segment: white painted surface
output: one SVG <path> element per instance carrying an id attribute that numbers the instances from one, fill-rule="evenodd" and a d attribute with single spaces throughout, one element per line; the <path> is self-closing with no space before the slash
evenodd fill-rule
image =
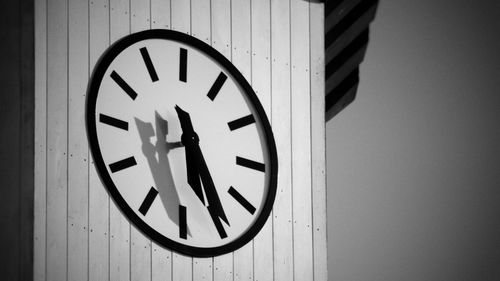
<path id="1" fill-rule="evenodd" d="M 34 170 L 34 234 L 33 268 L 34 280 L 46 280 L 46 223 L 47 175 L 46 171 L 47 167 L 47 86 L 47 18 L 46 10 L 48 4 L 44 1 L 35 1 L 35 46 L 34 50 L 35 54 L 35 125 Z"/>
<path id="2" fill-rule="evenodd" d="M 35 223 L 34 276 L 36 280 L 326 280 L 326 240 L 324 142 L 323 20 L 323 5 L 300 0 L 282 1 L 256 0 L 170 0 L 90 0 L 86 2 L 71 0 L 36 1 L 36 27 L 35 58 L 36 62 L 35 187 Z M 151 28 L 170 28 L 190 34 L 210 44 L 232 61 L 252 85 L 271 121 L 278 149 L 279 165 L 278 189 L 274 210 L 267 223 L 255 239 L 236 252 L 213 258 L 193 258 L 174 253 L 152 242 L 125 219 L 109 197 L 98 176 L 89 155 L 83 118 L 88 77 L 103 51 L 116 40 L 129 33 Z"/>
<path id="3" fill-rule="evenodd" d="M 311 3 L 309 13 L 310 47 L 310 85 L 311 97 L 316 97 L 311 99 L 311 159 L 312 209 L 313 253 L 313 268 L 314 280 L 328 280 L 327 263 L 327 210 L 326 199 L 327 193 L 326 188 L 326 158 L 325 151 L 326 143 L 325 134 L 326 130 L 325 125 L 325 99 L 316 98 L 325 93 L 324 76 L 325 63 L 324 40 L 324 33 L 322 29 L 324 25 L 323 7 L 320 5 L 312 5 Z"/>
<path id="4" fill-rule="evenodd" d="M 131 251 L 130 242 L 130 224 L 127 219 L 123 216 L 113 200 L 110 200 L 109 219 L 110 234 L 109 249 L 109 275 L 110 280 L 130 280 L 131 267 L 130 262 L 131 262 L 130 255 Z M 110 0 L 110 25 L 109 30 L 110 42 L 111 44 L 126 35 L 130 34 L 130 8 L 128 0 Z M 158 257 L 158 261 L 160 261 L 161 257 Z"/>
<path id="5" fill-rule="evenodd" d="M 272 126 L 271 105 L 271 65 L 270 61 L 271 53 L 271 25 L 270 2 L 266 0 L 253 0 L 251 3 L 251 44 L 250 48 L 251 58 L 251 83 L 269 118 Z M 254 280 L 274 280 L 273 251 L 273 211 L 266 223 L 259 233 L 254 239 L 253 251 L 254 255 L 253 262 L 253 276 Z"/>
<path id="6" fill-rule="evenodd" d="M 105 280 L 109 277 L 110 255 L 109 231 L 110 225 L 110 200 L 108 195 L 98 176 L 93 160 L 89 151 L 89 158 L 91 161 L 89 167 L 89 184 L 88 188 L 89 204 L 89 240 L 88 245 L 89 259 L 88 270 L 89 280 Z M 94 67 L 100 56 L 109 45 L 110 38 L 109 33 L 110 22 L 109 19 L 109 9 L 107 0 L 91 0 L 89 3 L 89 34 L 87 34 L 89 41 L 89 78 Z"/>
<path id="7" fill-rule="evenodd" d="M 86 139 L 84 103 L 86 98 L 85 91 L 88 79 L 89 67 L 88 56 L 89 48 L 86 37 L 80 35 L 88 33 L 88 5 L 84 1 L 70 0 L 68 4 L 68 28 L 75 31 L 68 34 L 68 112 L 72 112 L 68 116 L 68 176 L 67 207 L 68 211 L 67 218 L 68 246 L 68 264 L 68 280 L 88 279 L 87 267 L 88 263 L 88 177 L 88 144 Z"/>

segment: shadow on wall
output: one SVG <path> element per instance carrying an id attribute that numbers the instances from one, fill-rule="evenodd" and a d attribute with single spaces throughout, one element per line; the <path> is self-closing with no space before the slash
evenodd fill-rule
<path id="1" fill-rule="evenodd" d="M 154 179 L 155 185 L 159 192 L 160 197 L 165 208 L 168 216 L 176 225 L 179 225 L 179 212 L 178 207 L 180 204 L 179 196 L 175 187 L 170 165 L 168 159 L 168 154 L 170 150 L 181 146 L 181 142 L 176 142 L 170 143 L 165 140 L 168 133 L 168 122 L 155 112 L 155 130 L 151 124 L 135 118 L 135 122 L 142 142 L 142 151 L 147 160 Z M 155 136 L 155 132 L 156 130 L 156 144 L 151 143 L 151 138 Z"/>

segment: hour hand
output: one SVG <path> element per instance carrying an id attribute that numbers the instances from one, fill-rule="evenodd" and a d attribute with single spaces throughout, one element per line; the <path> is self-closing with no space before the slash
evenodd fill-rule
<path id="1" fill-rule="evenodd" d="M 189 143 L 191 144 L 195 144 L 193 142 L 200 142 L 197 135 L 194 131 L 190 116 L 187 112 L 183 110 L 177 105 L 176 104 L 175 108 L 177 115 L 179 119 L 182 131 L 182 135 L 191 138 L 192 142 Z M 184 140 L 181 142 L 185 145 L 188 140 Z"/>
<path id="2" fill-rule="evenodd" d="M 186 168 L 187 170 L 187 179 L 188 183 L 202 203 L 205 204 L 204 196 L 199 174 L 200 173 L 199 168 L 199 156 L 196 152 L 194 147 L 186 146 L 185 147 Z"/>

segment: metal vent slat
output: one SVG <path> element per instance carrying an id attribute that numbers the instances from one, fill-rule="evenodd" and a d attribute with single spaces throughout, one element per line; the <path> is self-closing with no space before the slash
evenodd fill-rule
<path id="1" fill-rule="evenodd" d="M 335 0 L 327 0 L 325 6 L 325 94 L 326 120 L 329 120 L 354 100 L 359 82 L 359 67 L 364 58 L 369 39 L 369 25 L 373 20 L 375 16 L 378 0 L 347 0 L 343 1 Z"/>

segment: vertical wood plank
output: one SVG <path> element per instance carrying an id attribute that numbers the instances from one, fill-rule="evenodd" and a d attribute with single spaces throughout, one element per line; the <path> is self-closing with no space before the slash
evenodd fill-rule
<path id="1" fill-rule="evenodd" d="M 49 39 L 47 43 L 47 93 L 48 97 L 47 112 L 47 145 L 48 149 L 47 162 L 47 280 L 65 280 L 67 276 L 67 160 L 67 124 L 68 58 L 68 33 L 67 0 L 48 0 L 47 33 Z"/>
<path id="2" fill-rule="evenodd" d="M 171 25 L 172 29 L 180 32 L 189 33 L 191 28 L 190 9 L 191 11 L 191 1 L 179 0 L 171 0 Z"/>
<path id="3" fill-rule="evenodd" d="M 191 0 L 191 13 L 192 23 L 191 30 L 192 34 L 191 35 L 203 41 L 208 44 L 210 44 L 211 38 L 210 10 L 211 0 Z"/>
<path id="4" fill-rule="evenodd" d="M 312 174 L 313 238 L 313 262 L 314 267 L 313 272 L 315 281 L 324 281 L 328 280 L 327 261 L 327 235 L 326 231 L 327 227 L 326 188 L 326 178 L 325 174 L 326 160 L 325 153 L 326 149 L 325 130 L 325 99 L 324 60 L 325 56 L 324 49 L 324 4 L 311 2 L 309 11 L 310 31 L 310 63 L 311 119 L 311 156 Z"/>
<path id="5" fill-rule="evenodd" d="M 251 82 L 251 57 L 250 53 L 251 43 L 251 29 L 250 6 L 251 2 L 247 0 L 231 0 L 231 26 L 232 50 L 232 62 L 248 81 Z"/>
<path id="6" fill-rule="evenodd" d="M 130 0 L 130 10 L 131 16 L 130 21 L 131 33 L 133 33 L 149 29 L 151 29 L 151 22 L 150 24 L 151 13 L 150 0 Z"/>
<path id="7" fill-rule="evenodd" d="M 93 160 L 91 160 L 91 164 L 89 168 L 89 226 L 90 230 L 89 237 L 89 280 L 109 280 L 109 274 L 109 195 L 102 184 L 99 177 Z M 90 70 L 92 71 L 101 54 L 105 51 L 109 44 L 109 9 L 107 0 L 89 0 L 89 12 L 90 16 L 89 21 L 89 62 Z"/>
<path id="8" fill-rule="evenodd" d="M 191 8 L 191 1 L 181 0 L 171 0 L 171 25 L 172 29 L 177 31 L 182 32 L 189 34 L 191 30 L 191 16 L 190 12 Z M 193 258 L 179 254 L 174 252 L 172 256 L 172 280 L 185 281 L 189 281 L 193 280 Z"/>
<path id="9" fill-rule="evenodd" d="M 152 267 L 151 280 L 154 281 L 161 281 L 159 280 L 165 281 L 172 280 L 172 252 L 156 244 L 152 244 Z"/>
<path id="10" fill-rule="evenodd" d="M 213 280 L 213 259 L 211 258 L 193 258 L 192 273 L 193 271 L 193 280 Z"/>
<path id="11" fill-rule="evenodd" d="M 130 280 L 135 280 L 139 281 L 146 280 L 151 280 L 151 241 L 147 238 L 137 229 L 136 230 L 132 225 L 131 230 L 130 239 L 131 243 L 130 258 Z"/>
<path id="12" fill-rule="evenodd" d="M 258 97 L 272 124 L 271 97 L 271 17 L 270 12 L 271 2 L 267 0 L 251 0 L 251 56 L 252 86 Z M 264 226 L 254 239 L 254 259 L 253 263 L 254 275 L 254 280 L 274 280 L 273 251 L 273 211 Z"/>
<path id="13" fill-rule="evenodd" d="M 164 247 L 152 242 L 152 264 L 151 281 L 167 281 L 172 280 L 172 252 Z M 151 0 L 151 7 L 152 15 L 151 13 L 152 28 L 159 28 L 166 29 L 170 28 L 171 24 L 170 11 L 170 1 L 158 0 Z"/>
<path id="14" fill-rule="evenodd" d="M 309 63 L 309 1 L 291 0 L 290 12 L 291 48 L 291 88 L 292 104 L 291 108 L 292 114 L 292 183 L 293 229 L 294 261 L 294 280 L 313 280 L 312 241 L 312 218 L 311 193 L 312 189 L 311 182 L 311 157 L 310 108 L 310 86 Z"/>
<path id="15" fill-rule="evenodd" d="M 231 61 L 231 4 L 230 0 L 211 0 L 211 32 L 212 46 Z M 221 256 L 214 257 L 214 280 L 233 280 L 233 254 L 229 253 Z"/>
<path id="16" fill-rule="evenodd" d="M 211 0 L 211 14 L 212 46 L 225 56 L 226 58 L 231 59 L 231 46 L 230 48 L 231 40 L 231 10 L 230 6 L 231 4 L 231 0 Z"/>
<path id="17" fill-rule="evenodd" d="M 170 15 L 171 13 L 170 0 L 151 0 L 151 14 L 152 28 L 159 29 L 170 29 L 171 23 Z"/>
<path id="18" fill-rule="evenodd" d="M 35 151 L 34 190 L 34 252 L 33 261 L 34 265 L 33 272 L 33 279 L 36 281 L 46 281 L 46 168 L 46 162 L 47 118 L 46 104 L 47 98 L 47 71 L 47 28 L 46 1 L 35 1 L 35 99 Z"/>
<path id="19" fill-rule="evenodd" d="M 191 35 L 203 41 L 208 44 L 210 44 L 211 33 L 210 18 L 211 13 L 210 8 L 211 0 L 191 0 Z M 193 280 L 205 280 L 209 281 L 213 279 L 213 258 L 193 258 Z"/>
<path id="20" fill-rule="evenodd" d="M 130 236 L 131 247 L 130 252 L 130 279 L 139 281 L 146 280 L 151 280 L 151 250 L 151 240 L 145 236 L 142 232 L 133 225 L 131 225 Z M 151 12 L 150 7 L 150 0 L 131 0 L 130 5 L 130 11 L 131 17 L 130 21 L 131 31 L 133 33 L 149 29 L 151 28 L 150 15 Z"/>
<path id="21" fill-rule="evenodd" d="M 172 280 L 172 252 L 155 243 L 152 243 L 152 265 L 151 280 L 154 281 L 161 281 L 159 280 L 166 281 Z"/>
<path id="22" fill-rule="evenodd" d="M 109 280 L 130 280 L 130 224 L 127 219 L 123 216 L 121 212 L 113 200 L 111 199 L 109 204 L 109 220 L 110 236 L 109 245 L 110 249 L 109 254 Z M 111 44 L 130 33 L 130 27 L 129 0 L 110 0 L 110 21 L 109 32 L 110 44 Z"/>
<path id="23" fill-rule="evenodd" d="M 85 1 L 70 0 L 68 10 L 69 28 L 68 37 L 68 93 L 69 97 L 68 106 L 68 204 L 68 280 L 86 280 L 88 272 L 88 201 L 88 147 L 85 128 L 85 102 L 89 68 L 88 67 L 88 5 Z"/>
<path id="24" fill-rule="evenodd" d="M 274 279 L 279 281 L 284 280 L 293 280 L 293 273 L 294 269 L 293 258 L 293 242 L 291 233 L 293 232 L 292 221 L 292 195 L 291 186 L 292 182 L 291 159 L 291 128 L 290 65 L 290 9 L 288 1 L 271 1 L 271 28 L 272 82 L 272 121 L 278 153 L 279 168 L 277 193 L 274 208 Z"/>
<path id="25" fill-rule="evenodd" d="M 193 259 L 187 256 L 184 256 L 180 254 L 174 252 L 172 258 L 172 280 L 187 281 L 193 280 L 192 263 Z"/>
<path id="26" fill-rule="evenodd" d="M 251 79 L 251 56 L 250 52 L 251 44 L 251 29 L 250 6 L 250 1 L 246 0 L 233 0 L 231 3 L 231 23 L 232 53 L 232 62 L 250 83 Z M 253 280 L 253 241 L 251 241 L 233 253 L 233 262 L 234 280 Z"/>
<path id="27" fill-rule="evenodd" d="M 270 122 L 272 113 L 271 108 L 271 34 L 271 1 L 265 0 L 251 0 L 251 30 L 252 76 L 252 86 L 265 110 Z"/>
<path id="28" fill-rule="evenodd" d="M 191 1 L 181 0 L 171 0 L 171 28 L 174 30 L 186 33 L 190 33 L 190 25 L 191 19 L 190 17 Z"/>

